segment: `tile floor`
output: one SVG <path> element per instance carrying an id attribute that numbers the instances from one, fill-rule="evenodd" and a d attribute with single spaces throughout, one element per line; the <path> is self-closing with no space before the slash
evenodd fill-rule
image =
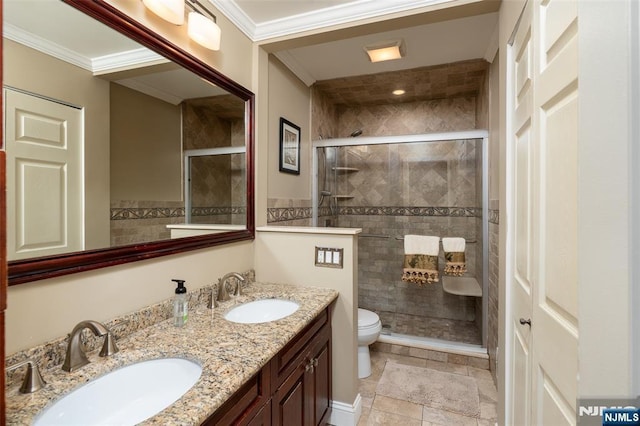
<path id="1" fill-rule="evenodd" d="M 359 391 L 361 395 L 363 410 L 358 426 L 420 426 L 445 425 L 494 426 L 496 418 L 497 391 L 489 371 L 469 366 L 436 361 L 384 352 L 371 351 L 372 375 L 359 381 Z M 415 373 L 426 372 L 427 369 L 464 377 L 458 378 L 468 384 L 472 393 L 477 393 L 477 400 L 473 394 L 476 416 L 466 416 L 461 414 L 467 407 L 459 409 L 450 401 L 445 407 L 434 398 L 427 397 L 430 391 L 419 386 L 420 395 L 408 393 L 405 398 L 399 399 L 384 394 L 389 393 L 381 382 L 386 366 L 390 367 L 384 380 L 389 378 L 389 371 L 397 367 L 391 364 L 397 364 L 416 367 Z M 410 378 L 405 389 L 412 388 Z M 438 392 L 435 388 L 430 392 Z"/>

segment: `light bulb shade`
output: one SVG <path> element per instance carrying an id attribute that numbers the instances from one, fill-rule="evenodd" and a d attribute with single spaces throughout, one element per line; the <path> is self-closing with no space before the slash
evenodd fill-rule
<path id="1" fill-rule="evenodd" d="M 190 12 L 188 19 L 188 34 L 191 39 L 202 46 L 215 51 L 220 49 L 221 30 L 219 26 L 210 19 L 196 12 Z"/>
<path id="2" fill-rule="evenodd" d="M 184 24 L 184 11 L 185 5 L 184 0 L 142 0 L 144 5 L 155 14 L 169 22 L 178 25 Z"/>

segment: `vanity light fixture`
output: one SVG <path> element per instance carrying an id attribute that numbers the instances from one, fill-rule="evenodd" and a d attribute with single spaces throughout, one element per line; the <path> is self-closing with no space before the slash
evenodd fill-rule
<path id="1" fill-rule="evenodd" d="M 142 0 L 143 4 L 156 15 L 169 22 L 176 25 L 182 25 L 184 22 L 184 14 L 185 0 Z"/>
<path id="2" fill-rule="evenodd" d="M 185 18 L 185 5 L 191 10 L 188 16 L 188 24 L 187 32 L 189 37 L 198 44 L 208 49 L 216 51 L 220 49 L 221 31 L 220 27 L 216 24 L 216 16 L 210 12 L 197 0 L 164 0 L 142 0 L 144 5 L 155 14 L 167 21 L 176 25 L 183 25 Z"/>
<path id="3" fill-rule="evenodd" d="M 220 27 L 214 21 L 195 11 L 189 13 L 188 18 L 188 34 L 191 39 L 205 48 L 216 51 L 220 49 L 221 31 Z"/>
<path id="4" fill-rule="evenodd" d="M 405 53 L 404 44 L 403 39 L 394 41 L 380 43 L 373 45 L 365 46 L 364 49 L 372 63 L 385 61 L 399 59 L 403 57 Z"/>

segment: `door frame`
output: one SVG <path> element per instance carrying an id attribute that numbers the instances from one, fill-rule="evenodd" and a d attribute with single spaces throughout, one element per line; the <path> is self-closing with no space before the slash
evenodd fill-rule
<path id="1" fill-rule="evenodd" d="M 508 135 L 512 127 L 509 123 L 513 116 L 513 94 L 508 85 L 514 79 L 509 68 L 510 51 L 508 47 L 513 40 L 528 0 L 502 2 L 498 21 L 499 31 L 498 57 L 500 62 L 499 75 L 500 129 L 499 193 L 500 215 L 498 250 L 500 254 L 498 294 L 498 346 L 496 356 L 497 360 L 498 404 L 498 424 L 505 424 L 511 417 L 510 406 L 506 403 L 508 395 L 512 392 L 511 386 L 512 378 L 511 366 L 513 357 L 509 349 L 514 345 L 511 336 L 513 332 L 509 319 L 512 315 L 510 282 L 506 279 L 513 273 L 511 266 L 513 262 L 513 246 L 510 230 L 513 226 L 513 209 L 512 202 L 513 185 L 508 177 L 513 176 L 513 164 L 511 160 L 513 153 L 509 148 Z"/>
<path id="2" fill-rule="evenodd" d="M 637 284 L 632 288 L 634 306 L 640 306 L 640 186 L 640 146 L 636 143 L 632 148 L 631 164 L 632 170 L 631 186 L 632 202 L 632 216 L 631 220 L 632 240 L 632 281 Z M 640 76 L 640 2 L 631 2 L 631 49 L 632 53 L 631 60 L 631 75 Z M 632 359 L 640 359 L 640 310 L 634 309 L 632 319 L 634 326 L 632 332 Z M 640 80 L 631 78 L 631 115 L 636 117 L 640 116 Z M 632 363 L 632 390 L 636 395 L 640 395 L 640 363 Z M 636 141 L 640 141 L 640 120 L 632 120 L 631 138 Z"/>

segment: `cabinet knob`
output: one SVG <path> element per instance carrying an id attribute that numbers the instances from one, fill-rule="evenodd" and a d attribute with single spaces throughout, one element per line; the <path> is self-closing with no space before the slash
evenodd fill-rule
<path id="1" fill-rule="evenodd" d="M 529 319 L 520 318 L 519 321 L 519 322 L 521 325 L 525 325 L 525 324 L 531 327 L 531 320 Z"/>

